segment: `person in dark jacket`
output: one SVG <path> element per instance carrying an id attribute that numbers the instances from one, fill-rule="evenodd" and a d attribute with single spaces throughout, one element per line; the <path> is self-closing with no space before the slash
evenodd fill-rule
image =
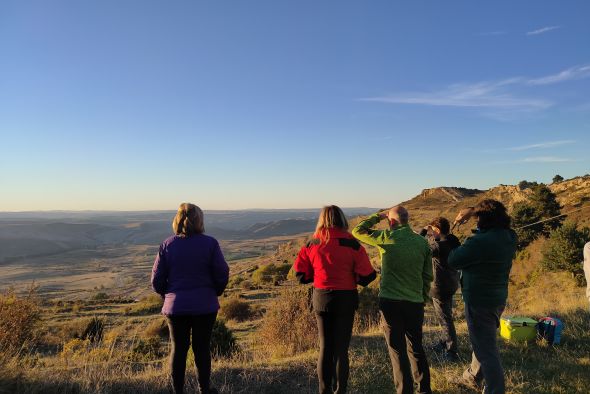
<path id="1" fill-rule="evenodd" d="M 458 353 L 457 336 L 452 314 L 453 302 L 453 297 L 459 286 L 459 273 L 454 268 L 450 267 L 447 260 L 449 255 L 452 250 L 460 246 L 460 242 L 457 237 L 450 233 L 450 225 L 448 220 L 443 217 L 437 217 L 424 229 L 422 230 L 421 235 L 426 237 L 432 252 L 432 261 L 434 278 L 431 286 L 430 293 L 433 303 L 435 314 L 443 327 L 444 333 L 444 340 L 436 347 L 445 352 L 446 359 L 450 361 L 458 361 Z"/>
<path id="2" fill-rule="evenodd" d="M 352 332 L 355 311 L 358 306 L 357 284 L 366 286 L 376 278 L 376 273 L 371 264 L 364 248 L 348 231 L 348 223 L 344 214 L 339 207 L 333 205 L 322 208 L 312 240 L 300 250 L 293 267 L 301 283 L 313 283 L 313 307 L 316 317 L 320 342 L 320 351 L 317 367 L 320 393 L 346 393 L 349 373 L 348 350 Z"/>
<path id="3" fill-rule="evenodd" d="M 222 294 L 228 282 L 229 269 L 216 239 L 204 234 L 203 213 L 200 208 L 193 204 L 183 202 L 180 206 L 172 224 L 174 235 L 165 240 L 161 245 L 153 266 L 151 281 L 154 291 L 164 298 L 162 312 L 167 318 L 172 343 L 171 354 L 171 376 L 175 393 L 183 393 L 187 354 L 192 341 L 192 345 L 200 390 L 202 394 L 217 393 L 216 389 L 210 387 L 211 364 L 210 343 L 213 328 L 219 308 L 218 296 Z"/>
<path id="4" fill-rule="evenodd" d="M 459 247 L 451 251 L 448 260 L 450 266 L 461 271 L 461 279 L 462 293 L 465 304 L 465 313 L 471 345 L 473 350 L 471 365 L 465 371 L 460 382 L 461 383 L 478 389 L 485 380 L 484 394 L 505 394 L 505 381 L 496 339 L 501 316 L 505 307 L 508 294 L 508 280 L 516 250 L 517 238 L 516 234 L 510 227 L 511 220 L 504 205 L 499 201 L 488 199 L 478 204 L 475 208 L 470 208 L 460 211 L 454 223 L 464 223 L 472 217 L 477 217 L 477 229 L 474 235 L 469 238 Z"/>

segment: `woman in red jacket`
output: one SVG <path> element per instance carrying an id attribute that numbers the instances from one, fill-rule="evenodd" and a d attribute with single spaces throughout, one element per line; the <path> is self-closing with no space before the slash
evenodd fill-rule
<path id="1" fill-rule="evenodd" d="M 320 351 L 317 368 L 320 393 L 346 393 L 349 370 L 348 349 L 351 337 L 355 311 L 358 306 L 357 284 L 366 286 L 377 277 L 363 246 L 348 232 L 348 222 L 342 210 L 334 205 L 322 208 L 312 240 L 301 249 L 294 264 L 294 270 L 301 283 L 313 283 L 313 309 L 316 315 L 320 344 Z"/>

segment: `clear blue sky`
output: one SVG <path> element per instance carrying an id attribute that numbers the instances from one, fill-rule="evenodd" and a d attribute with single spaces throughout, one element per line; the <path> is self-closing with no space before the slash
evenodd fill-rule
<path id="1" fill-rule="evenodd" d="M 497 1 L 493 2 L 260 0 L 242 1 L 0 1 L 0 211 L 66 209 L 173 209 L 182 201 L 191 201 L 206 209 L 313 207 L 334 203 L 343 206 L 389 206 L 417 194 L 424 188 L 444 185 L 483 188 L 526 180 L 549 182 L 557 172 L 566 178 L 590 172 L 590 1 Z"/>

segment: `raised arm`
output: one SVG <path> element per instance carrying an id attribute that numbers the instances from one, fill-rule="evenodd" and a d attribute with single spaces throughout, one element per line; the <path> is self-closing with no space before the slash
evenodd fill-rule
<path id="1" fill-rule="evenodd" d="M 160 245 L 158 253 L 155 259 L 152 271 L 151 281 L 152 287 L 155 292 L 159 294 L 163 297 L 165 295 L 167 288 L 168 275 L 169 269 L 168 262 L 166 258 L 164 244 Z"/>
<path id="2" fill-rule="evenodd" d="M 222 295 L 228 283 L 229 277 L 229 267 L 224 257 L 218 242 L 216 240 L 213 247 L 212 256 L 212 274 L 213 280 L 215 287 L 216 292 L 218 296 Z"/>
<path id="3" fill-rule="evenodd" d="M 352 231 L 352 235 L 357 239 L 363 243 L 375 246 L 379 245 L 383 243 L 383 232 L 380 230 L 373 230 L 372 228 L 382 220 L 385 216 L 381 213 L 375 213 L 359 223 Z"/>

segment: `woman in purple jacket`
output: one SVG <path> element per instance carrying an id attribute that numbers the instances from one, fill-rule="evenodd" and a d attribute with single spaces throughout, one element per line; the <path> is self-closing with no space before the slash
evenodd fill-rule
<path id="1" fill-rule="evenodd" d="M 153 267 L 151 281 L 153 289 L 164 298 L 162 312 L 167 318 L 172 342 L 171 357 L 171 374 L 175 393 L 183 393 L 187 354 L 190 346 L 192 333 L 192 346 L 200 389 L 202 394 L 217 393 L 215 389 L 210 387 L 211 364 L 210 345 L 212 331 L 219 308 L 218 297 L 223 293 L 228 281 L 229 269 L 216 239 L 204 234 L 203 213 L 195 204 L 182 203 L 171 225 L 175 234 L 164 241 L 161 245 Z"/>

